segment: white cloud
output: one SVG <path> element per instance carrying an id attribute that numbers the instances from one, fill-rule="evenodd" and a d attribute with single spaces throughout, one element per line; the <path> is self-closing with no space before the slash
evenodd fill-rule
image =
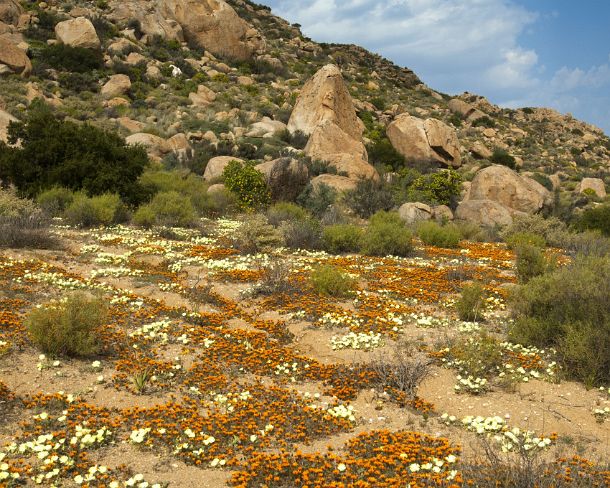
<path id="1" fill-rule="evenodd" d="M 538 15 L 508 0 L 266 0 L 276 14 L 302 25 L 305 34 L 318 41 L 359 44 L 415 71 L 426 84 L 438 90 L 450 93 L 468 91 L 481 94 L 504 106 L 551 106 L 562 111 L 573 111 L 577 115 L 610 130 L 610 114 L 599 107 L 599 103 L 610 104 L 610 61 L 587 69 L 564 67 L 554 73 L 548 73 L 535 50 L 520 44 L 520 36 L 529 29 L 534 29 Z"/>

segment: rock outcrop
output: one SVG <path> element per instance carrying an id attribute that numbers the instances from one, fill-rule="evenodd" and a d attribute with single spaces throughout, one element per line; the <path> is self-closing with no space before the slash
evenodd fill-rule
<path id="1" fill-rule="evenodd" d="M 255 123 L 250 126 L 250 130 L 246 134 L 247 137 L 271 137 L 276 134 L 286 130 L 286 126 L 283 122 L 274 120 L 268 117 L 264 117 L 261 121 Z"/>
<path id="2" fill-rule="evenodd" d="M 508 209 L 496 201 L 484 199 L 485 200 L 468 200 L 460 204 L 456 210 L 456 216 L 458 219 L 476 223 L 483 226 L 490 227 L 503 227 L 511 224 L 513 220 L 511 213 Z"/>
<path id="3" fill-rule="evenodd" d="M 83 16 L 77 18 L 59 22 L 55 27 L 55 31 L 58 42 L 74 47 L 78 47 L 92 49 L 99 49 L 101 46 L 100 40 L 91 21 Z"/>
<path id="4" fill-rule="evenodd" d="M 418 202 L 407 202 L 400 207 L 398 212 L 401 219 L 407 223 L 411 224 L 420 221 L 429 220 L 433 218 L 433 211 L 431 207 L 425 204 Z"/>
<path id="5" fill-rule="evenodd" d="M 354 184 L 347 185 L 343 180 L 333 179 L 331 183 L 337 185 L 336 189 L 342 190 L 347 187 L 354 187 L 358 179 L 378 179 L 378 173 L 368 162 L 368 156 L 362 140 L 363 124 L 357 116 L 352 100 L 339 69 L 333 65 L 327 65 L 321 69 L 305 84 L 298 98 L 288 124 L 288 130 L 293 133 L 300 131 L 310 136 L 304 152 L 313 159 L 327 161 L 339 174 L 352 180 Z"/>
<path id="6" fill-rule="evenodd" d="M 217 179 L 221 177 L 225 168 L 231 161 L 235 160 L 243 163 L 243 160 L 235 157 L 229 156 L 217 156 L 209 160 L 207 164 L 204 172 L 203 179 L 207 181 L 211 181 Z"/>
<path id="7" fill-rule="evenodd" d="M 113 20 L 126 23 L 133 18 L 140 21 L 142 31 L 148 40 L 157 35 L 167 39 L 192 42 L 206 49 L 215 55 L 228 57 L 237 60 L 247 60 L 264 50 L 264 42 L 259 32 L 244 20 L 240 18 L 232 7 L 223 0 L 116 0 L 113 4 L 113 11 L 110 16 Z"/>
<path id="8" fill-rule="evenodd" d="M 21 49 L 16 45 L 7 39 L 0 37 L 0 65 L 4 65 L 12 72 L 24 76 L 28 76 L 32 69 L 32 64 L 25 51 Z"/>
<path id="9" fill-rule="evenodd" d="M 472 122 L 486 116 L 486 114 L 480 110 L 476 108 L 464 101 L 458 98 L 454 98 L 448 102 L 448 108 L 453 112 L 462 116 L 466 120 Z"/>
<path id="10" fill-rule="evenodd" d="M 472 181 L 467 200 L 491 200 L 497 202 L 510 210 L 531 214 L 539 211 L 547 204 L 551 203 L 551 195 L 549 191 L 533 179 L 520 175 L 511 169 L 501 165 L 493 165 L 478 171 Z"/>
<path id="11" fill-rule="evenodd" d="M 20 17 L 24 12 L 23 9 L 17 0 L 2 0 L 0 3 L 0 21 L 10 25 L 17 25 Z"/>
<path id="12" fill-rule="evenodd" d="M 421 161 L 441 163 L 451 167 L 459 167 L 461 163 L 460 146 L 455 130 L 437 119 L 420 119 L 405 113 L 398 116 L 387 128 L 387 135 L 394 148 L 409 161 Z"/>
<path id="13" fill-rule="evenodd" d="M 607 195 L 604 181 L 599 178 L 583 178 L 580 183 L 578 187 L 579 193 L 583 193 L 587 190 L 592 190 L 600 198 L 605 198 Z"/>
<path id="14" fill-rule="evenodd" d="M 127 93 L 131 87 L 131 82 L 129 76 L 122 74 L 118 74 L 110 77 L 110 78 L 104 85 L 101 90 L 101 94 L 104 98 L 109 99 L 114 98 Z"/>
<path id="15" fill-rule="evenodd" d="M 208 105 L 213 102 L 216 98 L 216 93 L 204 85 L 198 85 L 198 90 L 189 94 L 189 98 L 194 106 L 200 107 L 204 107 Z"/>
<path id="16" fill-rule="evenodd" d="M 354 104 L 338 67 L 334 65 L 326 65 L 317 72 L 303 87 L 298 98 L 288 123 L 288 130 L 292 133 L 299 131 L 309 135 L 313 132 L 315 128 L 325 121 L 329 121 L 334 123 L 353 139 L 361 140 L 364 127 L 362 121 L 357 117 Z"/>
<path id="17" fill-rule="evenodd" d="M 153 134 L 145 133 L 136 133 L 126 137 L 126 143 L 129 145 L 140 145 L 144 147 L 151 158 L 159 160 L 165 155 L 171 151 L 165 139 L 162 138 Z"/>

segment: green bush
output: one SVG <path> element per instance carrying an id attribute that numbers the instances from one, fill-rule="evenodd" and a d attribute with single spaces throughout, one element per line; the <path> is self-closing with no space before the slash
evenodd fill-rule
<path id="1" fill-rule="evenodd" d="M 254 164 L 250 162 L 244 163 L 234 160 L 229 163 L 223 172 L 223 178 L 226 188 L 234 194 L 243 208 L 257 208 L 267 205 L 271 199 L 271 194 L 263 174 L 254 168 Z"/>
<path id="2" fill-rule="evenodd" d="M 417 233 L 419 237 L 425 244 L 438 247 L 449 248 L 454 248 L 459 247 L 459 243 L 461 239 L 461 233 L 458 227 L 452 224 L 448 224 L 443 226 L 436 222 L 432 221 L 425 221 L 417 224 Z"/>
<path id="3" fill-rule="evenodd" d="M 337 196 L 336 190 L 329 186 L 324 184 L 320 184 L 315 188 L 310 184 L 305 189 L 297 198 L 297 203 L 307 209 L 315 216 L 321 218 L 336 200 Z"/>
<path id="4" fill-rule="evenodd" d="M 542 249 L 546 248 L 546 241 L 543 235 L 531 233 L 532 232 L 517 232 L 508 235 L 505 240 L 508 248 L 512 250 L 515 250 L 521 246 L 527 245 L 536 247 Z"/>
<path id="5" fill-rule="evenodd" d="M 90 195 L 98 195 L 110 192 L 116 192 L 128 203 L 137 203 L 143 199 L 143 189 L 136 183 L 148 162 L 148 158 L 144 148 L 127 146 L 124 139 L 114 133 L 102 130 L 87 124 L 80 125 L 72 122 L 59 120 L 48 106 L 35 101 L 31 105 L 23 122 L 11 123 L 8 129 L 9 141 L 13 144 L 20 142 L 20 147 L 12 147 L 0 142 L 0 179 L 14 184 L 23 194 L 32 197 L 45 190 L 58 186 L 67 188 L 75 191 L 84 190 Z"/>
<path id="6" fill-rule="evenodd" d="M 279 227 L 282 233 L 286 246 L 293 249 L 319 249 L 321 237 L 321 226 L 320 221 L 309 217 L 303 220 L 293 220 L 283 222 Z"/>
<path id="7" fill-rule="evenodd" d="M 598 384 L 607 385 L 610 381 L 610 257 L 596 257 L 578 258 L 569 265 L 535 278 L 525 285 L 518 287 L 511 296 L 511 306 L 515 321 L 510 331 L 511 340 L 525 344 L 544 348 L 555 347 L 563 360 L 564 371 L 571 377 L 585 381 L 589 385 Z"/>
<path id="8" fill-rule="evenodd" d="M 370 179 L 361 179 L 353 190 L 350 190 L 345 193 L 344 200 L 347 206 L 359 216 L 366 219 L 381 210 L 390 210 L 393 206 L 393 198 L 392 193 L 388 187 L 381 182 L 377 182 Z"/>
<path id="9" fill-rule="evenodd" d="M 370 220 L 370 222 L 365 230 L 361 242 L 361 250 L 365 255 L 378 256 L 406 256 L 413 251 L 412 233 L 407 229 L 397 213 L 384 211 L 376 213 Z"/>
<path id="10" fill-rule="evenodd" d="M 10 188 L 5 190 L 0 189 L 0 247 L 17 248 L 36 248 L 41 249 L 57 247 L 58 241 L 50 234 L 48 219 L 38 207 L 30 200 L 19 198 L 14 189 Z"/>
<path id="11" fill-rule="evenodd" d="M 533 278 L 541 275 L 547 270 L 549 266 L 542 250 L 538 246 L 529 244 L 521 244 L 516 249 L 516 273 L 518 278 L 521 283 L 527 283 Z"/>
<path id="12" fill-rule="evenodd" d="M 189 197 L 181 195 L 177 192 L 173 191 L 157 193 L 149 204 L 140 207 L 133 217 L 135 224 L 147 227 L 154 225 L 173 227 L 187 227 L 193 225 L 196 220 L 196 213 Z M 151 218 L 154 214 L 154 218 L 151 223 Z"/>
<path id="13" fill-rule="evenodd" d="M 536 235 L 542 237 L 548 245 L 556 247 L 563 247 L 568 234 L 566 225 L 561 221 L 555 217 L 545 218 L 543 216 L 535 214 L 530 214 L 515 216 L 511 225 L 502 230 L 501 237 L 508 243 L 513 235 L 520 234 Z"/>
<path id="14" fill-rule="evenodd" d="M 325 227 L 322 234 L 322 241 L 324 250 L 332 254 L 351 253 L 359 252 L 363 232 L 361 228 L 357 226 L 349 224 L 338 224 Z"/>
<path id="15" fill-rule="evenodd" d="M 410 188 L 410 192 L 417 192 L 423 196 L 423 200 L 428 203 L 443 205 L 452 205 L 460 194 L 461 188 L 462 178 L 460 174 L 453 170 L 441 170 L 434 173 L 418 177 L 412 184 Z M 416 198 L 412 200 L 420 200 L 420 198 Z"/>
<path id="16" fill-rule="evenodd" d="M 121 212 L 122 208 L 120 197 L 116 194 L 106 194 L 89 197 L 83 193 L 76 193 L 72 202 L 66 210 L 64 216 L 69 223 L 76 226 L 85 227 L 91 227 L 103 225 L 109 225 L 117 222 Z"/>
<path id="17" fill-rule="evenodd" d="M 74 47 L 64 44 L 58 43 L 51 45 L 45 46 L 34 59 L 35 63 L 40 63 L 39 69 L 43 69 L 50 68 L 61 71 L 67 71 L 79 73 L 83 73 L 95 70 L 101 70 L 104 66 L 103 53 L 99 50 L 95 50 L 78 47 Z"/>
<path id="18" fill-rule="evenodd" d="M 242 224 L 237 230 L 234 235 L 234 246 L 244 254 L 254 254 L 262 252 L 269 252 L 285 244 L 281 231 L 269 224 L 264 216 L 260 214 L 253 214 L 245 217 Z"/>
<path id="19" fill-rule="evenodd" d="M 92 298 L 83 293 L 76 293 L 62 300 L 50 302 L 32 310 L 25 319 L 25 325 L 33 341 L 44 353 L 54 356 L 84 357 L 98 354 L 101 349 L 101 342 L 99 336 L 99 328 L 104 324 L 107 317 L 107 308 L 105 300 L 98 298 Z"/>
<path id="20" fill-rule="evenodd" d="M 280 226 L 282 223 L 292 221 L 302 221 L 307 220 L 310 216 L 308 212 L 303 208 L 293 203 L 287 202 L 278 202 L 269 207 L 266 213 L 269 223 L 276 227 Z"/>
<path id="21" fill-rule="evenodd" d="M 328 265 L 324 265 L 316 268 L 312 271 L 311 278 L 311 283 L 315 291 L 321 294 L 339 298 L 343 298 L 351 296 L 356 288 L 356 284 L 355 280 L 334 266 Z"/>
<path id="22" fill-rule="evenodd" d="M 483 287 L 478 283 L 474 283 L 463 288 L 459 299 L 455 305 L 459 318 L 464 321 L 474 322 L 482 319 L 485 305 Z"/>
<path id="23" fill-rule="evenodd" d="M 507 167 L 511 169 L 516 169 L 516 159 L 505 150 L 500 148 L 495 148 L 489 160 L 494 164 L 502 165 Z"/>
<path id="24" fill-rule="evenodd" d="M 53 187 L 52 189 L 46 190 L 39 194 L 36 198 L 37 203 L 44 213 L 50 216 L 55 217 L 61 216 L 70 205 L 74 199 L 74 192 L 68 189 L 59 187 Z"/>
<path id="25" fill-rule="evenodd" d="M 601 205 L 591 208 L 585 210 L 577 221 L 577 227 L 583 230 L 597 230 L 606 236 L 610 236 L 610 204 L 604 204 L 606 205 Z"/>
<path id="26" fill-rule="evenodd" d="M 367 150 L 370 163 L 375 166 L 381 166 L 390 170 L 397 171 L 405 166 L 405 158 L 394 148 L 389 140 L 386 136 L 380 134 L 379 137 L 374 139 L 372 143 L 367 146 Z"/>

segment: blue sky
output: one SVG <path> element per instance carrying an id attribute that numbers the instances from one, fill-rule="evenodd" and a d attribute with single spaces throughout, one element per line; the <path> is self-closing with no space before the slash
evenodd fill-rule
<path id="1" fill-rule="evenodd" d="M 597 125 L 610 135 L 610 0 L 297 0 L 262 0 L 263 4 L 272 7 L 274 13 L 294 23 L 301 23 L 304 34 L 317 41 L 359 44 L 415 71 L 426 84 L 445 93 L 456 94 L 466 91 L 486 96 L 492 102 L 506 107 L 535 106 L 553 107 L 563 113 L 569 112 L 578 118 Z"/>

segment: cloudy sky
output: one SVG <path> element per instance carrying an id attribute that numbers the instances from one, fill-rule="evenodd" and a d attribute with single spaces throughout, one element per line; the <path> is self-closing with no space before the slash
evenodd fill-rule
<path id="1" fill-rule="evenodd" d="M 422 80 L 432 88 L 452 95 L 467 91 L 487 96 L 492 102 L 506 107 L 545 106 L 572 113 L 577 117 L 601 127 L 610 135 L 610 0 L 262 0 L 258 1 L 273 8 L 274 13 L 294 23 L 301 23 L 304 34 L 317 41 L 359 44 L 415 71 Z"/>

